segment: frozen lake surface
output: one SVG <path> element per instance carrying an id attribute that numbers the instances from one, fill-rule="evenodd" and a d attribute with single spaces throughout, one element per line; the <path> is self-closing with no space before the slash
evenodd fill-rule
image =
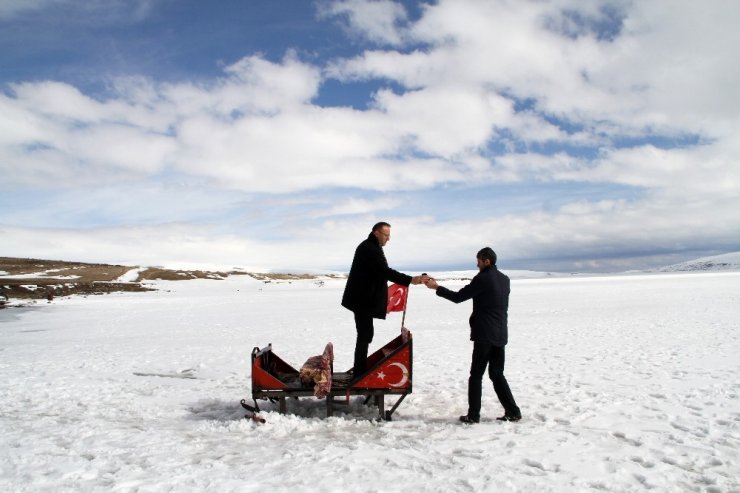
<path id="1" fill-rule="evenodd" d="M 398 408 L 391 422 L 374 422 L 377 411 L 358 398 L 333 418 L 324 418 L 324 402 L 310 397 L 289 403 L 289 415 L 279 415 L 276 404 L 260 400 L 265 425 L 244 419 L 240 399 L 250 397 L 250 352 L 271 342 L 276 353 L 296 368 L 333 341 L 337 372 L 351 368 L 355 332 L 351 313 L 339 306 L 344 280 L 263 283 L 241 275 L 222 280 L 159 282 L 160 291 L 58 299 L 29 309 L 0 309 L 0 491 L 392 491 L 740 491 L 740 272 L 725 272 L 513 280 L 506 374 L 525 419 L 518 423 L 496 422 L 502 412 L 489 381 L 484 380 L 482 422 L 471 427 L 458 424 L 457 417 L 467 411 L 466 388 L 471 349 L 467 321 L 472 304 L 453 305 L 422 286 L 411 287 L 406 323 L 414 338 L 413 391 Z M 394 313 L 377 325 L 371 352 L 399 334 L 401 313 Z M 441 282 L 455 290 L 465 283 Z"/>

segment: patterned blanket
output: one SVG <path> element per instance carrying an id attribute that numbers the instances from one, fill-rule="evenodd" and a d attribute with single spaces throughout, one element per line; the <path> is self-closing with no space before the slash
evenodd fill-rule
<path id="1" fill-rule="evenodd" d="M 332 382 L 333 352 L 333 345 L 330 341 L 326 346 L 322 355 L 313 356 L 308 359 L 301 368 L 299 373 L 302 384 L 308 386 L 314 383 L 314 396 L 321 398 L 325 397 L 331 392 Z"/>

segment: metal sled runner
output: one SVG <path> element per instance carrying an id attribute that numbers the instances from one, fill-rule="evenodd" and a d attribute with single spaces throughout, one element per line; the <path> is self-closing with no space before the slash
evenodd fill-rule
<path id="1" fill-rule="evenodd" d="M 395 411 L 408 394 L 412 393 L 412 337 L 410 332 L 403 327 L 400 335 L 373 353 L 368 358 L 368 369 L 365 373 L 355 376 L 349 371 L 341 373 L 334 373 L 332 364 L 327 369 L 330 384 L 321 395 L 326 399 L 326 417 L 332 416 L 335 405 L 346 405 L 351 395 L 361 395 L 366 397 L 365 404 L 374 399 L 381 420 L 391 420 Z M 279 411 L 284 414 L 287 410 L 287 398 L 317 396 L 315 387 L 302 381 L 300 372 L 287 363 L 274 353 L 271 344 L 264 348 L 254 347 L 251 357 L 251 376 L 253 407 L 241 401 L 242 406 L 253 413 L 260 412 L 256 399 L 268 399 L 279 402 Z M 385 395 L 395 395 L 400 397 L 390 409 L 385 409 Z M 259 420 L 254 414 L 251 418 Z"/>

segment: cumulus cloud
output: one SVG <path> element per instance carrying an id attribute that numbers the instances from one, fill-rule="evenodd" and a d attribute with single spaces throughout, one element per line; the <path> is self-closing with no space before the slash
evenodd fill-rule
<path id="1" fill-rule="evenodd" d="M 323 217 L 336 218 L 337 216 L 354 215 L 382 215 L 381 213 L 395 209 L 402 205 L 402 201 L 396 197 L 390 196 L 382 196 L 374 200 L 352 197 L 338 201 L 318 213 L 316 217 Z"/>
<path id="2" fill-rule="evenodd" d="M 361 0 L 340 0 L 331 2 L 324 2 L 319 4 L 318 10 L 321 17 L 329 17 L 343 19 L 342 25 L 347 32 L 379 44 L 398 45 L 402 44 L 402 37 L 403 31 L 398 28 L 408 17 L 402 4 L 391 0 L 378 0 L 370 2 Z"/>

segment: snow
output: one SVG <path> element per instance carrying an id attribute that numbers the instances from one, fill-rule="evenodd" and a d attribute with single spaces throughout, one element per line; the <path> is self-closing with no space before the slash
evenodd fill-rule
<path id="1" fill-rule="evenodd" d="M 658 270 L 664 272 L 691 271 L 717 271 L 740 270 L 740 252 L 733 252 L 724 254 L 701 258 L 664 267 Z"/>
<path id="2" fill-rule="evenodd" d="M 0 271 L 0 281 L 4 278 L 21 279 L 53 279 L 57 280 L 74 279 L 79 279 L 81 276 L 73 275 L 60 276 L 56 275 L 50 275 L 53 271 L 45 271 L 33 273 L 19 274 L 15 274 L 11 275 L 4 271 Z"/>
<path id="3" fill-rule="evenodd" d="M 116 282 L 133 282 L 137 281 L 140 273 L 147 269 L 144 267 L 134 268 L 129 270 L 120 277 L 116 279 Z"/>
<path id="4" fill-rule="evenodd" d="M 502 413 L 489 382 L 484 381 L 482 423 L 471 426 L 458 424 L 457 417 L 466 412 L 466 383 L 471 348 L 466 325 L 471 303 L 451 304 L 420 285 L 411 288 L 406 324 L 414 336 L 413 391 L 398 408 L 391 423 L 374 421 L 377 411 L 356 398 L 333 418 L 324 418 L 324 401 L 312 398 L 289 402 L 287 415 L 278 414 L 276 404 L 260 401 L 266 424 L 244 419 L 239 400 L 250 397 L 249 363 L 252 347 L 271 344 L 278 355 L 296 367 L 333 341 L 336 370 L 350 368 L 355 335 L 351 313 L 339 306 L 344 280 L 327 279 L 322 287 L 312 281 L 262 283 L 245 275 L 216 280 L 157 282 L 160 291 L 54 299 L 25 309 L 0 309 L 0 491 L 635 491 L 740 491 L 740 272 L 710 272 L 513 280 L 506 374 L 524 417 L 520 423 L 501 423 L 493 419 Z M 400 312 L 377 324 L 373 350 L 399 334 Z M 448 281 L 444 285 L 458 289 L 465 281 Z"/>

